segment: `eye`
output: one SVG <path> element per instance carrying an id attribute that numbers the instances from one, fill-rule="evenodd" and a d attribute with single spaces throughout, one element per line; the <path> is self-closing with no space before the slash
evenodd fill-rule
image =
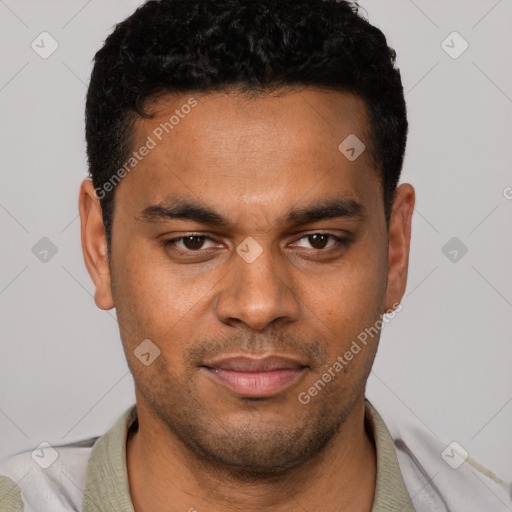
<path id="1" fill-rule="evenodd" d="M 314 233 L 303 236 L 300 240 L 306 240 L 314 250 L 322 250 L 329 249 L 335 246 L 346 245 L 350 244 L 348 240 L 329 233 Z M 329 245 L 326 245 L 330 238 L 333 242 Z"/>
<path id="2" fill-rule="evenodd" d="M 219 246 L 212 238 L 205 235 L 197 234 L 192 234 L 186 236 L 178 237 L 162 241 L 161 243 L 163 247 L 179 255 L 192 256 L 209 253 L 208 249 L 213 249 Z M 335 249 L 344 246 L 349 246 L 351 241 L 347 238 L 342 238 L 330 233 L 311 233 L 300 238 L 299 241 L 304 241 L 309 244 L 309 248 L 317 252 L 327 252 L 331 249 Z M 306 246 L 295 243 L 292 247 L 302 247 L 307 248 Z M 211 246 L 205 247 L 205 242 L 210 242 Z"/>
<path id="3" fill-rule="evenodd" d="M 211 240 L 209 241 L 214 242 L 211 238 L 204 235 L 198 235 L 193 234 L 182 237 L 178 237 L 173 239 L 163 241 L 163 245 L 175 251 L 180 253 L 195 252 L 205 248 L 203 246 L 206 240 Z M 215 245 L 211 246 L 214 247 Z"/>

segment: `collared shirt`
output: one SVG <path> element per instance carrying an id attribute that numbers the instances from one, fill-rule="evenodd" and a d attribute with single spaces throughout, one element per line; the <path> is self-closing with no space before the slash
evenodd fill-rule
<path id="1" fill-rule="evenodd" d="M 43 447 L 31 452 L 24 452 L 11 458 L 0 470 L 6 477 L 0 477 L 0 512 L 134 512 L 129 489 L 126 461 L 126 443 L 128 432 L 138 416 L 136 406 L 132 406 L 119 418 L 111 429 L 102 436 L 64 445 Z M 365 417 L 375 442 L 377 463 L 376 485 L 372 512 L 491 512 L 512 511 L 512 499 L 485 474 L 477 475 L 463 460 L 457 469 L 443 461 L 443 445 L 417 429 L 408 431 L 408 435 L 393 439 L 381 416 L 367 399 L 365 407 Z"/>

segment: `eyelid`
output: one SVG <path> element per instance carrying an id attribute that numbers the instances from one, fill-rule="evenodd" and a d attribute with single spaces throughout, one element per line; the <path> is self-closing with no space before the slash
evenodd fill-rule
<path id="1" fill-rule="evenodd" d="M 178 237 L 163 240 L 161 244 L 165 247 L 171 246 L 180 241 L 186 238 L 192 237 L 203 238 L 206 240 L 216 242 L 211 236 L 205 234 L 195 233 L 187 233 L 189 234 L 182 235 Z M 206 251 L 205 249 L 192 250 L 174 249 L 174 251 L 179 253 L 194 254 L 199 254 Z"/>
<path id="2" fill-rule="evenodd" d="M 328 247 L 322 249 L 318 249 L 312 248 L 310 250 L 320 253 L 323 252 L 328 252 L 330 248 L 331 250 L 337 246 L 347 245 L 350 241 L 349 237 L 343 237 L 336 235 L 332 233 L 317 232 L 313 232 L 302 236 L 297 240 L 300 241 L 316 234 L 321 235 L 327 236 L 335 241 L 335 243 Z"/>

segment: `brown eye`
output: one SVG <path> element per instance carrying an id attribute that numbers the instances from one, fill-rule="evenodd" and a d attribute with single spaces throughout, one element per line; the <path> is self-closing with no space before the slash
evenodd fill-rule
<path id="1" fill-rule="evenodd" d="M 308 243 L 310 247 L 314 250 L 321 251 L 326 251 L 332 248 L 344 246 L 348 246 L 351 242 L 346 238 L 342 238 L 332 234 L 328 233 L 315 233 L 304 236 L 298 241 L 304 243 L 304 241 Z M 297 244 L 298 247 L 306 247 L 303 245 Z"/>
<path id="2" fill-rule="evenodd" d="M 311 245 L 314 249 L 324 249 L 330 237 L 329 235 L 323 234 L 314 234 L 312 235 L 308 235 L 308 240 Z"/>
<path id="3" fill-rule="evenodd" d="M 206 237 L 202 236 L 188 236 L 182 238 L 183 244 L 187 249 L 192 250 L 199 250 L 201 249 L 203 244 Z"/>
<path id="4" fill-rule="evenodd" d="M 191 235 L 179 237 L 162 241 L 161 244 L 165 249 L 171 250 L 177 254 L 182 255 L 191 255 L 198 254 L 205 251 L 207 249 L 213 249 L 215 244 L 213 239 L 205 235 L 191 234 Z M 205 246 L 209 241 L 212 245 L 205 247 Z"/>

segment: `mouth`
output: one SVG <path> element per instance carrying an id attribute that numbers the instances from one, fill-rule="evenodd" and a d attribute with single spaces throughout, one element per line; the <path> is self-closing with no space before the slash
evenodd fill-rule
<path id="1" fill-rule="evenodd" d="M 213 361 L 200 366 L 214 381 L 230 391 L 242 397 L 259 398 L 271 397 L 282 392 L 296 384 L 305 374 L 309 367 L 305 364 L 292 358 L 273 356 L 261 357 L 236 356 Z"/>

